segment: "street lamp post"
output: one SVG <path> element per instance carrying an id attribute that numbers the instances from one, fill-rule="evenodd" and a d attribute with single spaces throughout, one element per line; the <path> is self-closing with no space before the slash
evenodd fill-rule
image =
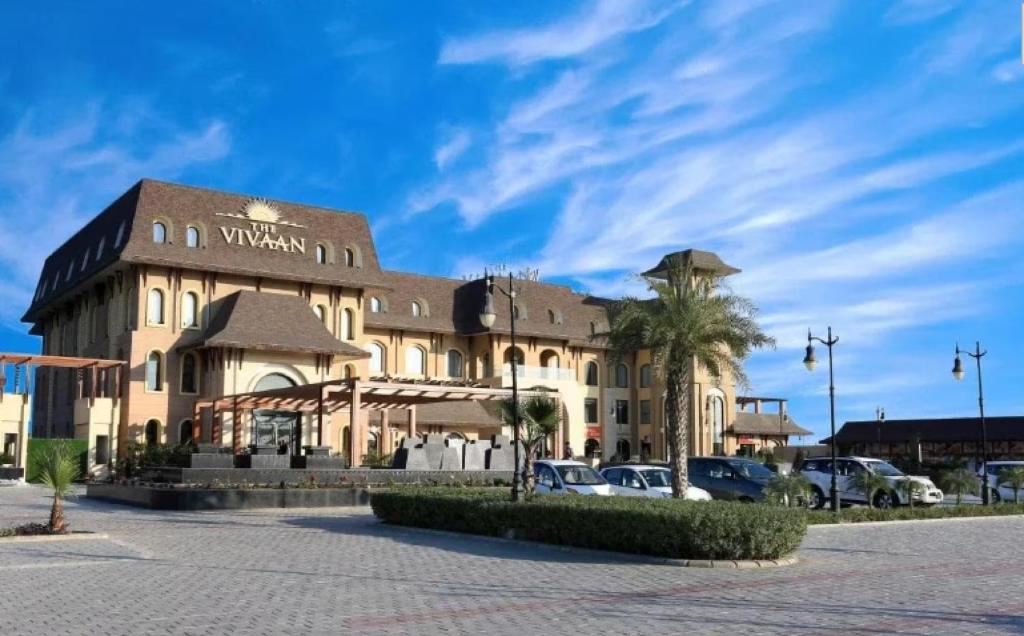
<path id="1" fill-rule="evenodd" d="M 829 354 L 829 390 L 831 435 L 830 439 L 831 455 L 831 487 L 830 496 L 832 511 L 838 515 L 840 508 L 840 502 L 837 479 L 837 459 L 835 421 L 835 392 L 833 370 L 833 346 L 838 343 L 838 337 L 833 337 L 830 325 L 827 331 L 827 339 L 813 336 L 808 330 L 808 344 L 806 348 L 806 353 L 803 363 L 809 371 L 813 371 L 817 363 L 813 344 L 815 340 L 827 346 Z"/>
<path id="2" fill-rule="evenodd" d="M 988 353 L 980 348 L 980 342 L 976 342 L 976 349 L 974 353 L 966 350 L 960 350 L 959 345 L 956 345 L 956 354 L 952 372 L 955 380 L 960 381 L 964 376 L 960 355 L 963 353 L 975 359 L 977 364 L 978 386 L 978 400 L 980 420 L 981 437 L 982 499 L 983 505 L 989 505 L 990 497 L 987 466 L 988 458 L 987 430 L 984 410 L 984 406 L 981 359 Z"/>
<path id="3" fill-rule="evenodd" d="M 514 464 L 512 488 L 512 502 L 518 502 L 522 501 L 522 489 L 525 477 L 521 474 L 526 462 L 521 465 L 520 448 L 520 423 L 518 399 L 516 340 L 515 335 L 516 291 L 511 272 L 509 278 L 509 291 L 505 290 L 495 284 L 493 275 L 485 275 L 486 290 L 484 304 L 479 317 L 482 325 L 487 328 L 492 327 L 496 319 L 493 298 L 495 288 L 509 299 L 510 335 L 510 344 L 512 352 L 512 395 Z"/>

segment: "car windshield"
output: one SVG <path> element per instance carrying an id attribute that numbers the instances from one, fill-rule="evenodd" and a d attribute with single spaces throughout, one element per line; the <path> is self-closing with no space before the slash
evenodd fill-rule
<path id="1" fill-rule="evenodd" d="M 640 471 L 648 486 L 653 488 L 660 487 L 671 487 L 671 471 L 667 469 L 649 469 Z"/>
<path id="2" fill-rule="evenodd" d="M 607 483 L 604 478 L 593 469 L 588 466 L 578 465 L 560 465 L 555 467 L 566 485 L 599 485 Z"/>
<path id="3" fill-rule="evenodd" d="M 727 463 L 740 475 L 749 479 L 758 480 L 770 480 L 776 475 L 759 463 L 749 460 L 734 460 L 727 460 Z"/>
<path id="4" fill-rule="evenodd" d="M 885 477 L 897 477 L 902 476 L 905 474 L 895 467 L 888 463 L 883 461 L 869 461 L 864 463 L 871 471 L 878 475 Z"/>

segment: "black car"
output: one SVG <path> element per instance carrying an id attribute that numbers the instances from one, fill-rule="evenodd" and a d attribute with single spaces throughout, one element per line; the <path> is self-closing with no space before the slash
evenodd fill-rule
<path id="1" fill-rule="evenodd" d="M 748 502 L 760 502 L 765 499 L 764 488 L 776 474 L 754 460 L 738 457 L 689 457 L 688 462 L 689 483 L 705 490 L 716 500 L 732 500 Z"/>

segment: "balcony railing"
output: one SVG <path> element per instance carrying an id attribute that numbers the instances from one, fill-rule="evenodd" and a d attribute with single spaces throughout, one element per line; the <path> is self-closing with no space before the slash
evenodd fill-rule
<path id="1" fill-rule="evenodd" d="M 573 381 L 576 381 L 572 369 L 520 365 L 516 365 L 516 374 L 518 379 L 523 380 Z M 502 377 L 512 378 L 512 364 L 504 364 L 502 368 Z"/>

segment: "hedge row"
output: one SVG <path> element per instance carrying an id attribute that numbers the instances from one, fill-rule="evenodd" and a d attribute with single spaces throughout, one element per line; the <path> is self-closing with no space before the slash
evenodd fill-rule
<path id="1" fill-rule="evenodd" d="M 903 507 L 890 509 L 854 508 L 842 509 L 838 519 L 833 512 L 826 510 L 807 511 L 808 523 L 812 525 L 824 524 L 906 520 L 1001 516 L 1024 515 L 1024 504 L 999 504 L 990 506 L 972 505 L 965 505 L 946 507 Z"/>
<path id="2" fill-rule="evenodd" d="M 616 497 L 572 497 L 536 496 L 521 504 L 510 503 L 506 490 L 405 488 L 374 493 L 371 502 L 374 513 L 382 521 L 398 525 L 445 530 L 491 536 L 506 536 L 511 532 L 516 538 L 554 544 L 680 559 L 775 559 L 789 554 L 798 547 L 806 531 L 806 517 L 785 508 L 723 501 L 693 502 L 683 500 Z"/>
<path id="3" fill-rule="evenodd" d="M 35 438 L 29 438 L 26 461 L 27 465 L 25 479 L 34 483 L 40 481 L 41 465 L 43 457 L 54 444 L 61 443 L 66 444 L 72 454 L 77 456 L 80 464 L 79 475 L 84 475 L 87 469 L 88 453 L 88 441 L 77 439 Z"/>

